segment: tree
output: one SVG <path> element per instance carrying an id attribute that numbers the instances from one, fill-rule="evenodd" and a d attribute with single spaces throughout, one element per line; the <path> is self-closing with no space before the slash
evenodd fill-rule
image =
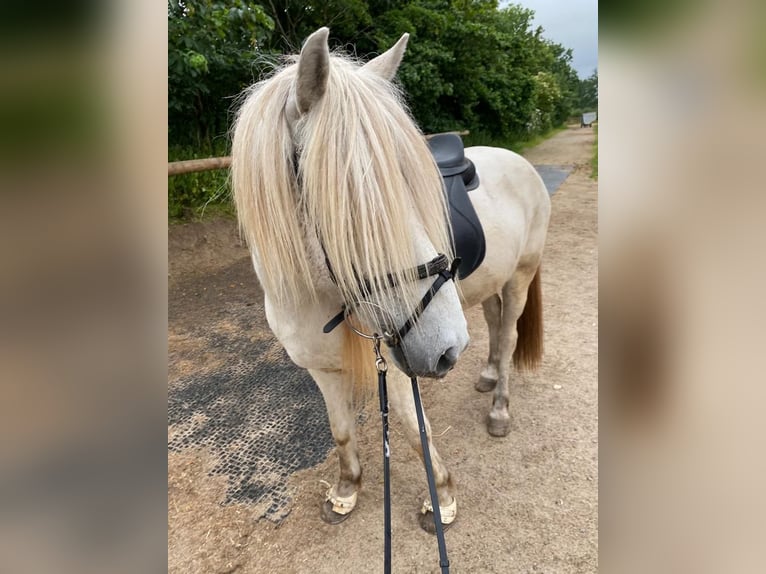
<path id="1" fill-rule="evenodd" d="M 598 107 L 598 73 L 596 68 L 590 77 L 580 82 L 579 91 L 579 104 L 582 111 L 595 111 Z"/>
<path id="2" fill-rule="evenodd" d="M 572 67 L 573 54 L 571 50 L 553 42 L 548 42 L 547 47 L 553 57 L 549 69 L 556 79 L 560 92 L 560 96 L 554 106 L 551 117 L 553 126 L 563 124 L 571 115 L 577 111 L 579 94 L 580 81 L 578 75 Z"/>
<path id="3" fill-rule="evenodd" d="M 406 31 L 412 37 L 398 76 L 414 117 L 425 131 L 464 129 L 509 141 L 564 122 L 578 105 L 583 87 L 571 66 L 572 51 L 545 39 L 541 28 L 532 28 L 533 11 L 513 4 L 500 8 L 497 0 L 267 0 L 254 4 L 244 0 L 171 0 L 168 9 L 169 39 L 169 134 L 172 143 L 201 144 L 227 132 L 232 99 L 247 85 L 260 78 L 281 53 L 296 53 L 306 36 L 324 24 L 331 28 L 331 44 L 354 50 L 360 58 L 387 50 Z"/>
<path id="4" fill-rule="evenodd" d="M 597 107 L 597 74 L 581 82 L 572 68 L 572 51 L 545 38 L 543 28 L 532 26 L 534 11 L 512 4 L 500 8 L 496 0 L 228 0 L 168 0 L 168 113 L 169 159 L 184 159 L 209 155 L 225 155 L 232 110 L 238 94 L 272 70 L 284 53 L 297 53 L 306 37 L 321 26 L 330 26 L 330 44 L 364 59 L 389 49 L 405 31 L 412 37 L 397 77 L 414 118 L 426 133 L 468 128 L 475 142 L 506 146 L 564 122 L 573 112 Z M 175 213 L 211 201 L 225 202 L 226 176 L 221 172 L 208 172 L 171 178 L 169 185 L 169 207 Z"/>
<path id="5" fill-rule="evenodd" d="M 242 0 L 229 0 L 223 3 L 210 0 L 170 0 L 168 4 L 168 91 L 169 137 L 170 142 L 202 145 L 228 129 L 227 113 L 231 98 L 253 81 L 253 61 L 261 49 L 261 43 L 275 26 L 261 6 Z"/>

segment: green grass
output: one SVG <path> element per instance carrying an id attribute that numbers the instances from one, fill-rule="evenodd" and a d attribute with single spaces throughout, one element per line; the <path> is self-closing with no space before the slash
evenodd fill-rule
<path id="1" fill-rule="evenodd" d="M 550 138 L 566 129 L 566 126 L 558 126 L 560 127 L 555 127 L 541 134 L 536 135 L 528 139 L 520 141 L 509 148 L 517 153 L 521 154 L 526 150 L 535 146 Z"/>
<path id="2" fill-rule="evenodd" d="M 234 210 L 228 178 L 229 170 L 211 170 L 174 176 L 168 178 L 168 217 L 170 222 L 197 220 L 207 216 L 234 215 Z M 168 161 L 184 160 L 229 155 L 225 143 L 221 142 L 201 149 L 185 146 L 171 146 L 168 151 Z"/>
<path id="3" fill-rule="evenodd" d="M 223 218 L 236 219 L 236 210 L 233 203 L 229 197 L 226 201 L 219 203 L 210 203 L 206 205 L 191 207 L 185 207 L 177 210 L 175 214 L 171 214 L 169 206 L 168 219 L 168 224 L 173 225 L 186 223 L 194 221 L 203 221 L 211 219 Z"/>
<path id="4" fill-rule="evenodd" d="M 502 147 L 521 154 L 526 150 L 539 144 L 560 132 L 566 129 L 566 126 L 558 126 L 550 129 L 544 133 L 531 136 L 520 136 L 508 138 L 498 138 L 485 133 L 471 133 L 463 138 L 466 147 L 471 146 L 485 146 Z"/>

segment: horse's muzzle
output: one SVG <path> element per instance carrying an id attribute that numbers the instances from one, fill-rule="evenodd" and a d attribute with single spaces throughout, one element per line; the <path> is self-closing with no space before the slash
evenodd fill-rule
<path id="1" fill-rule="evenodd" d="M 400 346 L 395 346 L 391 347 L 391 353 L 395 363 L 409 377 L 444 378 L 454 367 L 461 354 L 467 345 L 463 346 L 453 346 L 449 348 L 436 360 L 434 364 L 426 365 L 419 365 L 417 360 L 407 357 Z"/>
<path id="2" fill-rule="evenodd" d="M 453 346 L 446 351 L 438 360 L 433 374 L 438 378 L 444 377 L 454 366 L 461 353 L 462 349 L 458 349 L 457 346 Z"/>

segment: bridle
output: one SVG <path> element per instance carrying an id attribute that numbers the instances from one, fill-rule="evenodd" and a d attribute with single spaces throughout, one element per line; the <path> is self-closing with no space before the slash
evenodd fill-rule
<path id="1" fill-rule="evenodd" d="M 356 327 L 348 320 L 358 302 L 351 305 L 344 303 L 340 312 L 331 319 L 323 328 L 323 333 L 328 334 L 344 321 L 358 335 L 372 341 L 378 378 L 378 385 L 383 438 L 384 496 L 384 574 L 391 574 L 390 448 L 389 438 L 387 384 L 386 380 L 387 364 L 380 351 L 380 344 L 383 340 L 390 348 L 399 348 L 404 356 L 402 341 L 416 323 L 440 289 L 448 282 L 455 279 L 458 267 L 461 262 L 460 258 L 454 258 L 451 264 L 446 254 L 439 254 L 434 258 L 403 275 L 421 280 L 436 276 L 436 278 L 421 300 L 401 327 L 393 332 L 384 331 L 382 335 L 377 333 L 367 334 Z M 433 471 L 417 376 L 410 377 L 415 406 L 437 540 L 442 574 L 449 574 L 449 566 L 438 498 Z M 396 277 L 389 273 L 384 278 L 371 282 L 365 278 L 359 281 L 359 292 L 370 297 L 375 291 L 374 286 L 386 288 L 395 288 L 398 284 Z M 320 237 L 319 243 L 324 254 L 326 265 L 332 281 L 336 282 L 335 275 Z M 297 148 L 294 153 L 293 167 L 296 181 L 299 181 L 299 153 Z"/>
<path id="2" fill-rule="evenodd" d="M 415 324 L 441 287 L 449 281 L 455 278 L 457 269 L 461 261 L 456 257 L 450 265 L 447 255 L 439 254 L 432 260 L 416 267 L 413 273 L 404 274 L 413 276 L 419 281 L 436 275 L 436 279 L 424 295 L 409 317 L 400 328 L 392 332 L 385 331 L 381 337 L 390 347 L 400 347 L 404 338 Z M 352 313 L 353 305 L 344 304 L 340 312 L 331 319 L 322 329 L 325 334 L 330 333 Z M 397 279 L 391 274 L 387 274 L 384 280 L 375 282 L 378 285 L 392 288 L 397 286 Z M 359 291 L 365 294 L 372 294 L 374 290 L 369 280 L 361 280 Z M 331 277 L 335 282 L 335 276 L 329 261 L 325 254 L 325 260 Z M 362 333 L 349 322 L 349 324 L 356 333 L 366 338 L 373 338 L 373 336 Z"/>

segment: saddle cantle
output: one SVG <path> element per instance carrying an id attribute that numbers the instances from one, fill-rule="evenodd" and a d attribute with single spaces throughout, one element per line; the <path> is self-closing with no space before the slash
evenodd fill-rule
<path id="1" fill-rule="evenodd" d="M 442 175 L 445 194 L 449 208 L 455 255 L 462 260 L 457 271 L 459 279 L 464 279 L 477 269 L 485 257 L 486 245 L 483 229 L 467 192 L 479 187 L 479 177 L 473 162 L 465 157 L 462 139 L 457 134 L 437 134 L 428 141 L 429 147 Z"/>

